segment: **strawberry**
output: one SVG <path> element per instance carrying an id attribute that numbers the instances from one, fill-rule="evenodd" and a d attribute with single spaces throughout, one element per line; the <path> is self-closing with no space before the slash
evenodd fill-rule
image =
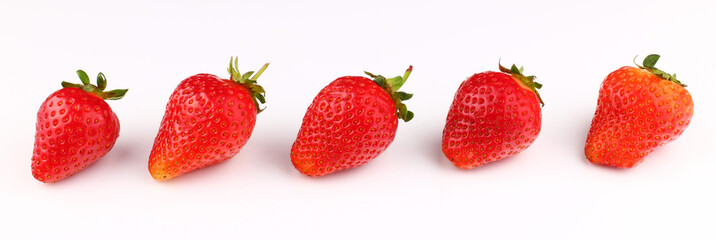
<path id="1" fill-rule="evenodd" d="M 602 83 L 599 93 L 597 107 L 587 138 L 585 148 L 585 154 L 589 161 L 594 163 L 623 168 L 631 168 L 641 163 L 646 156 L 658 147 L 678 138 L 688 126 L 693 114 L 693 102 L 691 96 L 682 83 L 675 76 L 664 72 L 654 67 L 660 56 L 653 54 L 646 57 L 643 62 L 643 66 L 636 64 L 639 68 L 626 66 L 609 74 Z"/>
<path id="2" fill-rule="evenodd" d="M 36 131 L 32 161 L 32 174 L 38 180 L 46 183 L 59 181 L 76 173 L 92 164 L 111 150 L 119 135 L 120 125 L 116 115 L 104 100 L 112 100 L 121 99 L 126 93 L 128 89 L 121 89 L 104 92 L 107 82 L 104 73 L 99 73 L 97 77 L 97 85 L 90 84 L 90 79 L 84 71 L 78 69 L 77 73 L 83 84 L 75 84 L 62 81 L 63 88 L 51 94 L 41 105 L 37 115 Z"/>
<path id="3" fill-rule="evenodd" d="M 402 102 L 411 98 L 412 94 L 398 91 L 408 78 L 412 70 L 412 65 L 406 71 L 404 75 L 388 79 L 380 75 L 364 72 L 373 79 L 357 76 L 346 76 L 338 78 L 321 90 L 308 108 L 297 136 L 291 150 L 291 159 L 294 167 L 304 175 L 316 177 L 342 170 L 360 166 L 375 158 L 383 152 L 394 140 L 399 118 L 407 122 L 413 118 L 414 114 L 408 110 Z"/>
<path id="4" fill-rule="evenodd" d="M 197 169 L 223 162 L 239 153 L 241 149 L 250 137 L 256 121 L 256 115 L 264 109 L 259 109 L 259 103 L 265 103 L 264 89 L 255 82 L 268 66 L 268 62 L 254 75 L 253 71 L 247 72 L 242 75 L 237 68 L 238 60 L 232 57 L 228 70 L 231 79 L 223 79 L 217 76 L 209 74 L 197 74 L 182 81 L 171 95 L 150 155 L 148 165 L 149 171 L 154 178 L 161 181 L 167 180 Z"/>
<path id="5" fill-rule="evenodd" d="M 446 120 L 446 124 L 443 131 L 442 148 L 444 154 L 456 167 L 463 169 L 469 169 L 515 155 L 529 147 L 536 139 L 541 129 L 541 98 L 537 91 L 542 85 L 534 81 L 535 76 L 524 76 L 522 67 L 518 69 L 514 64 L 510 70 L 499 65 L 500 72 L 489 71 L 473 75 L 462 82 L 455 95 Z"/>

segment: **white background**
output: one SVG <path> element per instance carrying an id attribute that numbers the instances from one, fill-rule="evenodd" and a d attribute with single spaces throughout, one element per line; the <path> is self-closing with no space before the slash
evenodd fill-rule
<path id="1" fill-rule="evenodd" d="M 372 1 L 305 1 L 125 1 L 121 3 L 61 1 L 44 2 L 4 1 L 0 4 L 0 102 L 2 106 L 0 121 L 0 239 L 30 238 L 45 239 L 94 238 L 123 239 L 146 238 L 239 238 L 354 239 L 415 238 L 602 239 L 627 238 L 714 239 L 716 219 L 714 128 L 714 73 L 716 5 L 713 1 L 484 1 L 406 1 L 402 2 Z M 266 61 L 272 64 L 259 80 L 267 91 L 268 109 L 259 115 L 254 134 L 236 158 L 162 183 L 152 179 L 147 169 L 148 156 L 169 96 L 180 80 L 198 73 L 211 73 L 226 77 L 229 56 L 238 55 L 241 71 L 256 70 Z M 340 75 L 362 75 L 363 69 L 391 77 L 401 74 L 410 63 L 416 68 L 402 90 L 416 94 L 406 105 L 417 114 L 413 121 L 400 124 L 394 143 L 378 158 L 362 167 L 318 178 L 306 178 L 291 166 L 289 152 L 307 106 L 318 91 Z M 610 72 L 652 52 L 663 55 L 657 66 L 688 84 L 696 106 L 692 124 L 679 139 L 655 151 L 637 168 L 622 170 L 592 165 L 583 156 L 583 147 L 594 110 L 601 80 Z M 457 169 L 442 155 L 440 141 L 447 111 L 459 83 L 474 73 L 496 69 L 498 58 L 505 64 L 517 63 L 544 84 L 541 94 L 545 102 L 542 131 L 535 144 L 517 156 L 470 170 Z M 32 178 L 30 166 L 37 108 L 64 80 L 77 82 L 76 69 L 84 69 L 91 76 L 104 71 L 111 87 L 131 89 L 123 100 L 109 102 L 121 121 L 121 135 L 112 151 L 89 168 L 56 184 L 43 184 Z"/>

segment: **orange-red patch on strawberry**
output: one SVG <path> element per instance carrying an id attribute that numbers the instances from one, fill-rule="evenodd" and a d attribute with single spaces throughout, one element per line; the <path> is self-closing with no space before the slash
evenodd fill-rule
<path id="1" fill-rule="evenodd" d="M 662 79 L 646 70 L 633 67 L 623 67 L 611 73 L 604 79 L 599 92 L 597 107 L 587 139 L 585 147 L 585 154 L 589 161 L 599 164 L 623 168 L 631 168 L 641 163 L 648 154 L 658 147 L 674 140 L 680 136 L 690 123 L 693 112 L 693 102 L 690 94 L 685 88 L 674 82 Z"/>

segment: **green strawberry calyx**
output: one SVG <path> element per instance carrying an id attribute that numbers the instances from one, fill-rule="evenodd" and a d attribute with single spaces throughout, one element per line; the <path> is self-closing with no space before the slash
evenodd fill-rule
<path id="1" fill-rule="evenodd" d="M 77 73 L 80 79 L 82 84 L 71 83 L 64 81 L 61 83 L 63 88 L 78 88 L 103 99 L 108 100 L 117 100 L 123 98 L 126 93 L 129 89 L 117 89 L 108 91 L 104 91 L 107 85 L 107 81 L 105 76 L 101 71 L 97 76 L 97 85 L 91 84 L 88 75 L 82 70 L 76 70 Z"/>
<path id="2" fill-rule="evenodd" d="M 635 56 L 634 60 L 634 64 L 640 68 L 646 70 L 655 75 L 665 80 L 673 82 L 678 84 L 684 87 L 687 87 L 687 85 L 682 83 L 676 78 L 676 74 L 670 74 L 663 71 L 655 67 L 656 62 L 660 59 L 660 55 L 656 54 L 651 54 L 644 58 L 643 62 L 643 66 L 636 63 L 636 58 L 639 56 Z"/>
<path id="3" fill-rule="evenodd" d="M 263 87 L 257 84 L 257 80 L 260 76 L 266 69 L 269 65 L 269 63 L 264 64 L 260 70 L 254 74 L 254 71 L 250 71 L 243 74 L 241 74 L 238 68 L 238 58 L 231 57 L 230 63 L 227 69 L 231 76 L 231 80 L 240 85 L 246 88 L 251 96 L 257 110 L 257 114 L 262 112 L 265 108 L 260 108 L 260 104 L 265 104 L 265 91 Z"/>
<path id="4" fill-rule="evenodd" d="M 537 89 L 541 89 L 543 85 L 535 81 L 536 76 L 525 76 L 523 73 L 524 67 L 516 67 L 515 63 L 509 69 L 502 66 L 499 60 L 498 65 L 501 72 L 509 74 L 514 78 L 519 81 L 518 84 L 522 85 L 530 90 L 534 92 L 542 106 L 544 106 L 544 103 Z"/>
<path id="5" fill-rule="evenodd" d="M 398 76 L 391 78 L 387 79 L 381 75 L 375 75 L 369 72 L 365 71 L 365 73 L 372 78 L 374 82 L 390 95 L 395 104 L 396 110 L 397 117 L 407 122 L 414 118 L 414 113 L 407 110 L 407 106 L 401 101 L 409 100 L 414 95 L 412 94 L 401 91 L 398 91 L 409 77 L 412 71 L 412 64 L 405 72 L 403 76 Z"/>

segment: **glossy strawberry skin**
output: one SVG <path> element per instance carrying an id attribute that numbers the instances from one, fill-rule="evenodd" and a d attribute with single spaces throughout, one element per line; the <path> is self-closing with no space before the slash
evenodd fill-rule
<path id="1" fill-rule="evenodd" d="M 597 107 L 585 145 L 585 156 L 593 163 L 623 168 L 631 168 L 642 162 L 646 156 L 656 148 L 678 138 L 688 126 L 693 114 L 693 102 L 690 94 L 685 88 L 676 83 L 664 80 L 645 70 L 633 67 L 623 67 L 607 75 L 600 88 Z"/>
<path id="2" fill-rule="evenodd" d="M 109 106 L 103 99 L 78 88 L 63 88 L 53 93 L 44 101 L 39 110 L 37 116 L 36 132 L 32 162 L 32 174 L 38 180 L 44 182 L 56 182 L 72 175 L 92 164 L 111 150 L 119 135 L 120 128 L 118 118 Z"/>
<path id="3" fill-rule="evenodd" d="M 230 80 L 220 78 L 210 74 L 198 74 L 182 81 L 172 94 L 166 107 L 166 111 L 152 149 L 148 166 L 151 174 L 156 180 L 168 180 L 188 172 L 225 161 L 238 153 L 252 134 L 256 120 L 257 109 L 249 93 L 246 88 Z"/>
<path id="4" fill-rule="evenodd" d="M 364 77 L 348 76 L 337 79 L 321 90 L 307 110 L 296 140 L 291 148 L 291 159 L 294 167 L 304 175 L 315 177 L 363 165 L 378 156 L 391 144 L 394 139 L 398 123 L 395 105 L 389 94 L 371 80 Z"/>
<path id="5" fill-rule="evenodd" d="M 541 114 L 540 101 L 534 92 L 521 86 L 510 74 L 488 71 L 471 76 L 460 85 L 449 111 L 443 133 L 442 146 L 443 153 L 457 168 L 469 169 L 515 155 L 530 146 L 536 139 L 541 129 Z"/>

